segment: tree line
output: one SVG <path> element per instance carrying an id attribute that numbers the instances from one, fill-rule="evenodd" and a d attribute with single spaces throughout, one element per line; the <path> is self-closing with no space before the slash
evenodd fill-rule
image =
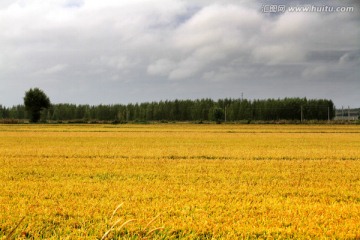
<path id="1" fill-rule="evenodd" d="M 332 100 L 322 99 L 291 98 L 258 100 L 236 99 L 226 98 L 217 100 L 208 99 L 186 100 L 177 100 L 128 104 L 98 105 L 94 106 L 90 105 L 62 104 L 51 104 L 48 108 L 41 110 L 41 121 L 74 121 L 82 122 L 103 121 L 120 122 L 143 121 L 215 121 L 219 122 L 224 121 L 260 120 L 265 121 L 288 120 L 324 120 L 333 119 L 335 115 L 335 108 Z M 0 119 L 26 119 L 30 118 L 28 109 L 23 105 L 19 105 L 11 107 L 5 107 L 0 104 Z"/>

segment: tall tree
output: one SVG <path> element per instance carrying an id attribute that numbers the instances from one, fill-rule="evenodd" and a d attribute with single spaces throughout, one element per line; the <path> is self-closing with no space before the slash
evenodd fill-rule
<path id="1" fill-rule="evenodd" d="M 214 107 L 212 110 L 212 116 L 209 116 L 210 119 L 214 121 L 216 121 L 217 124 L 220 124 L 224 119 L 224 112 L 222 108 L 218 107 Z"/>
<path id="2" fill-rule="evenodd" d="M 30 91 L 25 92 L 24 103 L 26 111 L 29 113 L 30 117 L 30 121 L 35 123 L 39 121 L 41 115 L 41 111 L 44 109 L 49 108 L 51 104 L 49 99 L 45 93 L 41 90 L 39 88 L 36 88 L 32 89 L 28 90 Z"/>

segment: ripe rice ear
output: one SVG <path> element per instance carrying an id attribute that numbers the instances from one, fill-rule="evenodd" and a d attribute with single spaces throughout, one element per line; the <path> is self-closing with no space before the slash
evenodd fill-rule
<path id="1" fill-rule="evenodd" d="M 123 203 L 122 203 L 118 205 L 113 212 L 110 218 L 110 220 L 113 218 L 118 210 L 119 209 L 123 206 Z"/>

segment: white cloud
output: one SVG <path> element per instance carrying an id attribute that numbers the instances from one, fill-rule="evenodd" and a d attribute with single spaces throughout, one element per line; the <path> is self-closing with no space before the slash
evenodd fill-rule
<path id="1" fill-rule="evenodd" d="M 191 51 L 197 48 L 210 45 L 225 44 L 228 42 L 236 42 L 236 44 L 247 41 L 246 37 L 258 31 L 261 26 L 262 17 L 256 10 L 245 7 L 233 5 L 212 5 L 205 7 L 175 31 L 174 43 L 176 47 L 184 50 L 185 51 Z"/>
<path id="2" fill-rule="evenodd" d="M 315 78 L 323 77 L 327 75 L 329 71 L 329 68 L 325 66 L 312 66 L 308 67 L 303 71 L 302 76 L 306 78 L 317 79 Z"/>
<path id="3" fill-rule="evenodd" d="M 44 74 L 48 75 L 51 74 L 55 74 L 63 71 L 66 70 L 67 66 L 68 65 L 62 64 L 58 64 L 54 66 L 53 66 L 43 69 L 40 70 L 35 73 L 36 74 Z"/>
<path id="4" fill-rule="evenodd" d="M 210 1 L 170 0 L 54 0 L 50 1 L 36 0 L 3 0 L 0 4 L 0 83 L 7 88 L 4 95 L 0 97 L 0 104 L 11 98 L 5 95 L 16 90 L 8 82 L 16 83 L 16 89 L 21 89 L 21 93 L 33 84 L 46 83 L 46 79 L 55 74 L 60 86 L 45 86 L 50 89 L 67 91 L 66 86 L 76 83 L 87 87 L 82 96 L 74 94 L 71 100 L 59 99 L 59 101 L 78 101 L 87 102 L 100 87 L 109 92 L 124 88 L 122 84 L 126 83 L 131 90 L 125 90 L 121 96 L 138 100 L 129 93 L 141 91 L 141 84 L 154 80 L 154 89 L 163 88 L 158 86 L 177 83 L 186 91 L 193 88 L 196 84 L 203 86 L 204 95 L 212 91 L 206 81 L 219 83 L 224 82 L 233 82 L 256 87 L 258 79 L 269 78 L 268 82 L 277 81 L 298 82 L 307 76 L 324 80 L 324 76 L 335 79 L 336 74 L 343 76 L 351 84 L 359 85 L 358 80 L 350 74 L 358 71 L 358 42 L 360 34 L 359 19 L 350 14 L 292 13 L 288 12 L 278 16 L 269 16 L 261 13 L 259 1 L 243 0 Z M 334 76 L 327 74 L 325 69 L 331 69 L 334 63 L 322 61 L 312 66 L 307 57 L 309 52 L 320 51 L 324 52 L 333 50 L 345 52 L 332 72 Z M 111 100 L 117 102 L 121 100 L 116 93 Z M 105 93 L 107 100 L 112 97 L 109 93 Z"/>
<path id="5" fill-rule="evenodd" d="M 305 58 L 306 53 L 306 49 L 305 49 L 298 45 L 294 44 L 281 44 L 277 43 L 279 44 L 261 46 L 254 48 L 253 56 L 256 62 L 258 62 L 272 65 L 281 64 L 294 64 L 303 62 Z"/>
<path id="6" fill-rule="evenodd" d="M 185 79 L 200 74 L 210 68 L 215 64 L 223 64 L 230 61 L 240 53 L 246 52 L 251 44 L 248 40 L 248 36 L 252 36 L 258 32 L 261 26 L 262 17 L 256 10 L 245 7 L 234 5 L 222 5 L 216 4 L 214 5 L 206 6 L 177 28 L 173 30 L 173 34 L 169 39 L 168 51 L 165 57 L 176 63 L 174 67 L 167 69 L 169 79 Z M 160 73 L 164 76 L 164 71 Z"/>
<path id="7" fill-rule="evenodd" d="M 174 62 L 170 61 L 172 60 L 164 59 L 159 59 L 154 63 L 148 66 L 147 71 L 150 75 L 168 75 L 168 74 L 174 67 Z"/>
<path id="8" fill-rule="evenodd" d="M 94 65 L 100 66 L 103 65 L 112 68 L 120 70 L 124 70 L 136 63 L 131 63 L 127 57 L 125 56 L 101 56 L 100 58 L 94 61 Z"/>
<path id="9" fill-rule="evenodd" d="M 359 51 L 353 52 L 348 52 L 341 56 L 339 60 L 339 64 L 343 66 L 347 66 L 351 65 L 356 66 L 360 66 L 360 49 Z"/>

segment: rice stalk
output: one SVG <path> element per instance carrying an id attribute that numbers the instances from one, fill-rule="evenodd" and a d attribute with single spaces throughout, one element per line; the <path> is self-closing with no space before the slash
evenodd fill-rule
<path id="1" fill-rule="evenodd" d="M 110 218 L 110 220 L 113 218 L 118 210 L 119 209 L 123 206 L 123 203 L 122 203 L 118 205 L 113 212 Z"/>
<path id="2" fill-rule="evenodd" d="M 4 239 L 7 240 L 11 239 L 12 235 L 16 232 L 15 231 L 19 226 L 25 218 L 25 215 L 17 224 L 10 232 L 9 235 Z"/>

